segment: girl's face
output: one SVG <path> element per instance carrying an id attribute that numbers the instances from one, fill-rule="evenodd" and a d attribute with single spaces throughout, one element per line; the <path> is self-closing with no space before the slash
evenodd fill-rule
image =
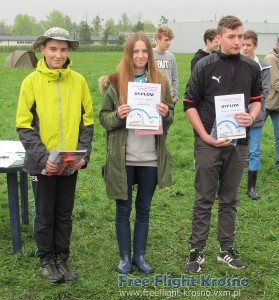
<path id="1" fill-rule="evenodd" d="M 145 72 L 148 61 L 148 51 L 145 42 L 141 40 L 140 40 L 135 43 L 133 51 L 133 62 L 135 70 L 135 74 L 137 74 L 139 75 L 144 73 Z"/>

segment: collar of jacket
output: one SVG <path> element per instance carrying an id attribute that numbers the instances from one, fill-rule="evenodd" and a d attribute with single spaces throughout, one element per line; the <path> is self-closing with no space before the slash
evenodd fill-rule
<path id="1" fill-rule="evenodd" d="M 67 76 L 70 72 L 70 67 L 72 63 L 71 62 L 69 58 L 67 58 L 67 60 L 65 64 L 65 68 L 59 69 L 49 69 L 46 65 L 44 59 L 45 58 L 43 58 L 38 61 L 36 70 L 44 74 L 49 77 L 50 80 L 56 80 L 62 77 Z"/>
<path id="2" fill-rule="evenodd" d="M 228 54 L 230 55 L 220 52 L 222 51 L 218 51 L 216 52 L 220 58 L 227 59 L 239 59 L 240 57 L 240 53 L 236 54 L 232 55 L 234 54 Z"/>

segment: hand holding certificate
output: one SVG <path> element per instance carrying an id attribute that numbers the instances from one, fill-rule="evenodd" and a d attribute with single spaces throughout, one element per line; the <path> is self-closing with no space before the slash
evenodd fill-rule
<path id="1" fill-rule="evenodd" d="M 88 150 L 74 150 L 70 151 L 64 150 L 59 150 L 53 149 L 50 154 L 49 159 L 53 164 L 57 165 L 57 169 L 56 172 L 49 172 L 45 169 L 43 169 L 42 174 L 50 176 L 55 175 L 69 175 L 73 174 L 76 170 L 73 166 L 75 164 L 79 162 L 85 155 L 87 151 Z"/>

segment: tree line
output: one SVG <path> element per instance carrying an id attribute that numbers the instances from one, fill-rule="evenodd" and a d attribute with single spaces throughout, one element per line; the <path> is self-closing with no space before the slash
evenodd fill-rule
<path id="1" fill-rule="evenodd" d="M 78 25 L 76 22 L 72 22 L 70 17 L 62 13 L 58 10 L 53 10 L 48 14 L 44 20 L 38 21 L 33 17 L 26 14 L 17 14 L 14 20 L 14 24 L 10 26 L 6 25 L 4 21 L 0 21 L 0 35 L 29 36 L 37 36 L 43 34 L 48 28 L 55 27 L 61 27 L 69 31 L 71 36 L 75 38 L 78 38 L 81 44 L 90 44 L 91 38 L 93 36 L 97 36 L 101 38 L 102 44 L 106 45 L 110 36 L 117 37 L 117 44 L 123 44 L 125 38 L 123 33 L 134 32 L 141 30 L 148 32 L 153 32 L 156 30 L 156 26 L 152 22 L 148 21 L 142 22 L 139 16 L 135 22 L 124 12 L 116 23 L 112 18 L 106 20 L 97 15 L 90 21 L 82 20 Z M 157 26 L 167 25 L 168 20 L 165 16 L 161 16 Z"/>

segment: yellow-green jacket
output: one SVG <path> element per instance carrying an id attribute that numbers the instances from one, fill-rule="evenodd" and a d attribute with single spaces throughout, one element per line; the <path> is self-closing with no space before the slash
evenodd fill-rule
<path id="1" fill-rule="evenodd" d="M 85 158 L 87 163 L 90 155 L 94 128 L 92 101 L 86 80 L 82 75 L 70 69 L 71 62 L 68 57 L 66 64 L 68 65 L 65 69 L 51 69 L 47 68 L 43 59 L 39 60 L 36 70 L 27 76 L 22 82 L 18 104 L 16 119 L 16 127 L 21 141 L 26 151 L 24 166 L 24 170 L 31 173 L 38 174 L 42 171 L 48 158 L 51 149 L 66 150 L 87 149 L 87 154 Z"/>

